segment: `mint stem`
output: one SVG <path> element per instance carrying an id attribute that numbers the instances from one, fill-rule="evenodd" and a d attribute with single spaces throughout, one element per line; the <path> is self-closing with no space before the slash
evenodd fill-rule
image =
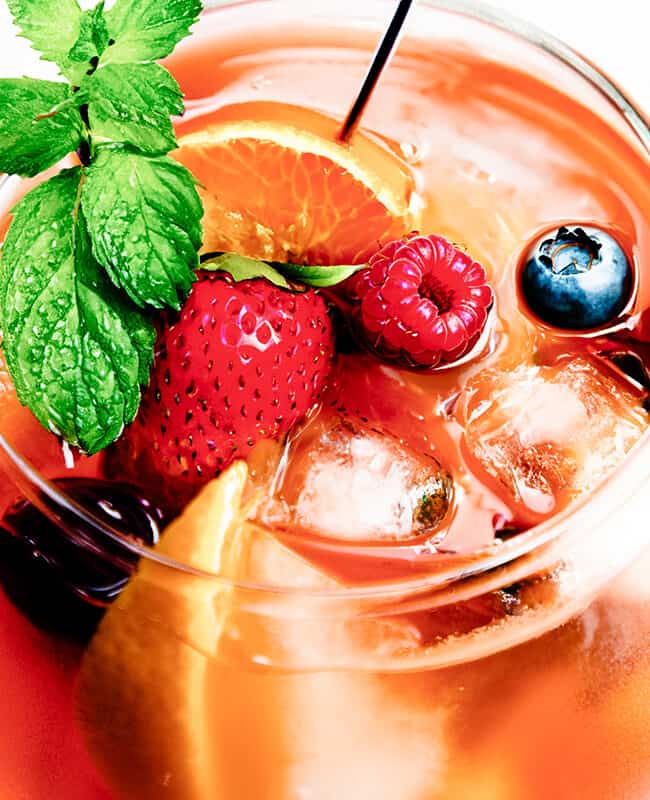
<path id="1" fill-rule="evenodd" d="M 82 104 L 79 108 L 79 112 L 84 124 L 87 136 L 81 143 L 77 151 L 77 155 L 82 165 L 86 167 L 90 165 L 92 158 L 92 151 L 89 136 L 89 123 L 88 104 Z"/>
<path id="2" fill-rule="evenodd" d="M 79 147 L 76 152 L 77 155 L 81 164 L 86 167 L 90 165 L 91 161 L 91 155 L 90 146 L 88 142 L 84 140 Z"/>

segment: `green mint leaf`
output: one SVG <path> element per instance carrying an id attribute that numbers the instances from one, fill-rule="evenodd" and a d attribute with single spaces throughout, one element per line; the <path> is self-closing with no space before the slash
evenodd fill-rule
<path id="1" fill-rule="evenodd" d="M 316 288 L 322 288 L 334 286 L 344 281 L 362 269 L 366 268 L 368 264 L 352 265 L 318 266 L 304 266 L 282 262 L 270 262 L 275 269 L 288 278 Z"/>
<path id="2" fill-rule="evenodd" d="M 136 304 L 144 306 L 180 308 L 179 296 L 184 297 L 192 285 L 202 235 L 201 220 L 203 209 L 191 174 L 181 165 L 168 157 L 150 157 L 121 148 L 103 147 L 88 170 L 82 193 L 82 207 L 87 220 L 94 254 L 117 286 L 124 289 Z"/>
<path id="3" fill-rule="evenodd" d="M 140 385 L 147 377 L 155 336 L 153 326 L 147 317 L 121 298 L 93 259 L 83 216 L 78 207 L 82 171 L 79 167 L 65 171 L 30 191 L 14 209 L 14 218 L 5 241 L 0 262 L 0 307 L 3 323 L 3 350 L 19 398 L 45 426 L 88 453 L 95 453 L 119 437 L 124 425 L 133 420 L 140 401 Z"/>
<path id="4" fill-rule="evenodd" d="M 170 117 L 183 111 L 183 100 L 180 88 L 168 71 L 158 64 L 110 64 L 102 67 L 82 83 L 82 91 L 86 91 L 89 102 L 88 108 L 89 122 L 95 142 L 115 142 L 129 144 L 144 152 L 152 154 L 163 154 L 176 147 L 176 140 Z"/>
<path id="5" fill-rule="evenodd" d="M 187 36 L 190 28 L 197 20 L 202 7 L 202 0 L 116 0 L 115 6 L 106 13 L 107 24 L 110 36 L 115 43 L 108 48 L 102 59 L 104 63 L 125 63 L 137 61 L 150 61 L 163 58 L 170 54 L 177 43 Z"/>
<path id="6" fill-rule="evenodd" d="M 23 36 L 31 41 L 35 49 L 41 52 L 43 59 L 55 62 L 61 66 L 67 63 L 67 55 L 79 37 L 81 13 L 77 0 L 7 0 L 10 11 Z"/>
<path id="7" fill-rule="evenodd" d="M 286 280 L 279 272 L 266 262 L 232 253 L 221 253 L 217 254 L 210 254 L 201 258 L 201 269 L 208 271 L 226 271 L 237 281 L 256 278 L 265 278 L 275 285 L 287 289 L 291 288 Z"/>
<path id="8" fill-rule="evenodd" d="M 77 63 L 87 63 L 103 54 L 109 42 L 109 36 L 104 15 L 104 2 L 102 1 L 95 7 L 83 12 L 80 21 L 79 35 L 75 43 L 68 53 L 69 61 Z"/>
<path id="9" fill-rule="evenodd" d="M 0 172 L 31 177 L 46 169 L 77 148 L 83 139 L 83 127 L 81 118 L 76 108 L 63 106 L 71 96 L 70 88 L 65 84 L 28 78 L 0 80 Z M 56 113 L 45 118 L 35 119 L 50 113 L 58 107 Z"/>

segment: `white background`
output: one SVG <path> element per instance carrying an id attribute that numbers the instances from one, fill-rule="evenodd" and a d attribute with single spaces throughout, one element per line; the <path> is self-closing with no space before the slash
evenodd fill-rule
<path id="1" fill-rule="evenodd" d="M 647 0 L 494 0 L 493 5 L 531 21 L 563 39 L 600 66 L 613 78 L 644 108 L 650 112 L 650 51 L 646 6 Z M 0 76 L 17 76 L 25 73 L 42 75 L 45 66 L 34 62 L 34 55 L 24 40 L 16 39 L 4 0 L 0 0 Z"/>

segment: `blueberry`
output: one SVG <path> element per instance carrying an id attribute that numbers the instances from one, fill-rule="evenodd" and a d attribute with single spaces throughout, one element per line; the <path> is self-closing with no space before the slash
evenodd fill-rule
<path id="1" fill-rule="evenodd" d="M 137 555 L 119 543 L 105 539 L 72 513 L 59 507 L 51 509 L 59 516 L 60 525 L 27 500 L 21 500 L 8 511 L 0 522 L 0 583 L 9 599 L 37 626 L 52 633 L 83 642 L 91 636 L 106 607 L 122 590 L 137 562 Z M 131 486 L 97 479 L 67 478 L 55 482 L 65 492 L 101 520 L 109 524 L 133 541 L 151 545 L 155 543 L 166 520 L 162 512 L 136 493 Z M 44 495 L 40 501 L 49 504 Z"/>
<path id="2" fill-rule="evenodd" d="M 543 321 L 560 328 L 579 330 L 597 328 L 611 322 L 623 309 L 629 300 L 632 283 L 631 267 L 623 249 L 611 235 L 596 227 L 585 226 L 571 228 L 561 227 L 553 234 L 546 234 L 534 243 L 527 254 L 522 276 L 523 295 L 532 311 Z"/>

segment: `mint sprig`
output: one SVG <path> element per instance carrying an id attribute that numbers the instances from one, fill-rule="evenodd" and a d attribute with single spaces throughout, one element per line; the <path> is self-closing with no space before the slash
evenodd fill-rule
<path id="1" fill-rule="evenodd" d="M 104 148 L 88 169 L 81 195 L 82 206 L 87 220 L 95 256 L 105 268 L 115 284 L 126 291 L 136 305 L 180 308 L 179 294 L 185 296 L 192 285 L 202 233 L 200 222 L 202 206 L 192 181 L 187 180 L 187 169 L 169 157 L 153 157 L 119 148 L 114 149 Z"/>
<path id="2" fill-rule="evenodd" d="M 84 218 L 78 206 L 82 169 L 78 167 L 63 172 L 29 192 L 14 209 L 14 221 L 4 243 L 0 271 L 0 294 L 3 310 L 3 348 L 19 400 L 29 406 L 40 422 L 86 452 L 96 452 L 117 438 L 125 425 L 135 417 L 140 401 L 139 382 L 148 375 L 155 336 L 153 322 L 133 309 L 112 286 L 92 256 Z"/>
<path id="3" fill-rule="evenodd" d="M 7 0 L 8 5 L 22 36 L 29 39 L 36 50 L 40 51 L 43 59 L 56 63 L 61 73 L 74 85 L 78 85 L 91 66 L 92 59 L 98 59 L 108 45 L 110 39 L 104 16 L 104 3 L 100 2 L 96 7 L 82 12 L 76 0 Z"/>
<path id="4" fill-rule="evenodd" d="M 100 2 L 97 6 L 82 13 L 79 23 L 79 31 L 77 39 L 67 55 L 66 62 L 70 64 L 65 74 L 73 74 L 70 79 L 75 83 L 79 83 L 83 78 L 84 71 L 74 71 L 73 65 L 81 65 L 92 62 L 92 60 L 101 56 L 108 46 L 110 39 L 104 15 L 104 2 Z"/>
<path id="5" fill-rule="evenodd" d="M 8 6 L 16 24 L 21 31 L 20 35 L 30 40 L 34 48 L 41 53 L 42 59 L 54 62 L 60 66 L 67 62 L 68 54 L 78 39 L 82 12 L 76 0 L 7 0 Z"/>
<path id="6" fill-rule="evenodd" d="M 32 177 L 56 163 L 73 150 L 77 149 L 85 137 L 84 126 L 77 110 L 73 107 L 62 108 L 52 116 L 48 116 L 52 110 L 72 97 L 70 87 L 65 84 L 28 78 L 0 80 L 0 172 Z"/>
<path id="7" fill-rule="evenodd" d="M 104 63 L 120 63 L 140 61 L 151 61 L 163 58 L 170 54 L 178 42 L 187 36 L 190 28 L 197 20 L 202 8 L 202 0 L 116 0 L 115 5 L 106 15 L 108 30 L 115 43 L 103 57 Z"/>
<path id="8" fill-rule="evenodd" d="M 184 107 L 180 87 L 167 70 L 155 63 L 137 64 L 110 64 L 97 70 L 91 77 L 81 83 L 81 87 L 87 101 L 89 125 L 96 142 L 120 142 L 132 145 L 144 152 L 154 154 L 166 153 L 177 145 L 170 117 L 181 113 Z"/>
<path id="9" fill-rule="evenodd" d="M 169 116 L 183 111 L 181 89 L 169 73 L 152 60 L 168 55 L 199 15 L 201 0 L 120 0 L 106 13 L 103 2 L 84 12 L 75 0 L 6 0 L 19 28 L 47 60 L 55 62 L 68 84 L 29 79 L 0 79 L 0 171 L 32 177 L 77 150 L 83 163 L 33 188 L 14 209 L 14 217 L 0 258 L 0 314 L 4 354 L 19 398 L 44 425 L 90 454 L 113 442 L 138 411 L 141 385 L 147 384 L 153 356 L 154 332 L 149 309 L 178 306 L 191 287 L 200 247 L 202 206 L 191 173 L 165 154 L 177 145 Z"/>

